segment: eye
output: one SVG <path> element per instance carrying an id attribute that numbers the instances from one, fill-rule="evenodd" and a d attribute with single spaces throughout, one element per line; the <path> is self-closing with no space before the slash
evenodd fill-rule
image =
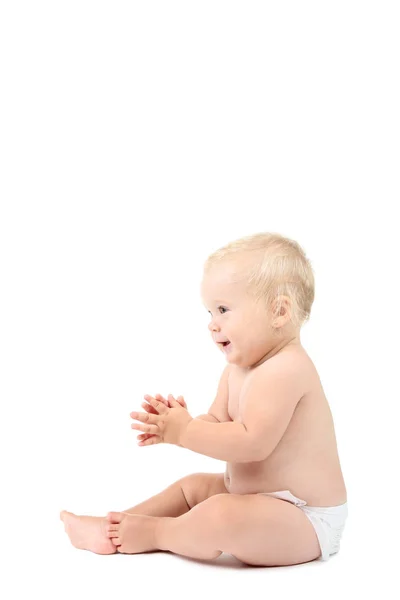
<path id="1" fill-rule="evenodd" d="M 221 306 L 219 306 L 218 309 L 220 309 L 220 308 L 224 310 L 226 312 L 227 309 L 225 307 Z M 211 314 L 211 311 L 208 311 L 209 314 Z M 225 312 L 221 313 L 224 314 L 224 313 Z"/>

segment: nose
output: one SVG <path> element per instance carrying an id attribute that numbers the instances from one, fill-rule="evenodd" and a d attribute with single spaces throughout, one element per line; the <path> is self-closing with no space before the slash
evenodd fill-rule
<path id="1" fill-rule="evenodd" d="M 210 331 L 211 332 L 219 329 L 219 328 L 215 323 L 213 319 L 212 319 L 208 325 L 208 327 Z"/>

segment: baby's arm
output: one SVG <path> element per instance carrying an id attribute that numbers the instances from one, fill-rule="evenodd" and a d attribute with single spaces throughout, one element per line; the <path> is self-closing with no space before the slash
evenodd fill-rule
<path id="1" fill-rule="evenodd" d="M 302 365 L 292 360 L 291 356 L 282 355 L 275 360 L 267 363 L 253 372 L 247 379 L 240 392 L 239 403 L 241 407 L 241 422 L 207 423 L 198 419 L 193 419 L 188 423 L 180 436 L 179 442 L 181 446 L 202 454 L 228 462 L 256 462 L 266 459 L 273 451 L 283 436 L 304 393 L 304 372 Z"/>
<path id="2" fill-rule="evenodd" d="M 179 445 L 193 451 L 222 461 L 239 463 L 255 461 L 254 448 L 249 436 L 243 424 L 239 422 L 211 423 L 194 417 L 188 424 L 180 437 Z"/>
<path id="3" fill-rule="evenodd" d="M 195 419 L 215 424 L 216 423 L 232 422 L 228 411 L 229 389 L 228 385 L 230 366 L 228 363 L 224 368 L 218 384 L 216 396 L 211 405 L 207 414 L 200 415 Z M 155 408 L 150 405 L 152 404 L 145 402 L 141 405 L 149 414 L 158 414 Z M 138 441 L 144 442 L 150 438 L 154 437 L 154 434 L 144 433 L 137 436 Z M 163 402 L 166 406 L 171 407 L 169 401 L 160 394 L 156 394 L 154 398 L 158 401 Z M 183 396 L 178 396 L 176 401 L 180 403 L 183 407 L 187 409 Z M 175 399 L 170 393 L 168 397 Z"/>
<path id="4" fill-rule="evenodd" d="M 197 417 L 196 418 L 196 419 L 200 419 L 204 421 L 212 422 L 213 423 L 218 423 L 219 421 L 213 416 L 209 414 L 205 414 Z"/>
<path id="5" fill-rule="evenodd" d="M 215 423 L 219 422 L 217 418 L 208 412 L 207 414 L 201 415 L 195 418 L 202 420 L 210 422 Z M 142 402 L 142 406 L 147 413 L 154 414 L 159 414 L 156 410 L 152 405 L 147 402 Z M 153 437 L 158 437 L 154 434 L 146 433 L 142 433 L 137 436 L 137 441 L 144 442 Z M 163 402 L 166 406 L 171 407 L 170 402 L 166 399 L 160 394 L 156 394 L 155 397 L 158 401 Z M 184 400 L 183 396 L 177 396 L 179 397 L 175 400 L 179 403 L 185 408 L 187 408 L 186 404 Z"/>
<path id="6" fill-rule="evenodd" d="M 220 421 L 213 415 L 208 413 L 195 418 L 215 423 Z M 150 413 L 157 414 L 157 412 L 149 403 L 145 402 L 141 405 L 146 411 Z M 159 401 L 163 402 L 166 406 L 171 407 L 171 403 L 160 394 L 156 394 L 155 398 Z M 185 408 L 187 409 L 186 401 L 185 403 L 183 396 L 179 396 L 176 400 L 179 403 Z M 167 397 L 169 398 L 171 396 L 175 401 L 175 399 L 171 394 Z"/>
<path id="7" fill-rule="evenodd" d="M 207 414 L 201 415 L 195 418 L 208 422 L 217 423 L 222 423 L 228 421 L 232 421 L 228 411 L 229 389 L 228 385 L 230 366 L 228 363 L 225 367 L 220 378 L 218 385 L 216 396 L 209 409 Z M 163 402 L 166 406 L 170 407 L 171 405 L 168 400 L 160 394 L 156 394 L 154 398 L 158 401 Z M 153 414 L 157 412 L 151 405 L 147 403 L 142 403 L 142 407 L 148 412 Z M 187 409 L 183 396 L 178 396 L 176 401 L 180 403 L 183 407 Z M 171 396 L 174 400 L 176 399 L 169 393 L 168 398 Z"/>

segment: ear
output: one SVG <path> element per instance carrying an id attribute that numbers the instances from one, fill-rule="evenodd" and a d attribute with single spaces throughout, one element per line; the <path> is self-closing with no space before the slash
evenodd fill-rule
<path id="1" fill-rule="evenodd" d="M 273 326 L 277 328 L 281 327 L 287 323 L 290 319 L 291 315 L 291 303 L 290 299 L 286 296 L 281 295 L 276 298 L 273 303 L 272 308 L 272 313 L 274 316 L 273 322 Z"/>

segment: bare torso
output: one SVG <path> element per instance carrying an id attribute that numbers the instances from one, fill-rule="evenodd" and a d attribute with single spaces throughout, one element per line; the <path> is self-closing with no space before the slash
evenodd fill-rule
<path id="1" fill-rule="evenodd" d="M 298 347 L 286 350 L 293 353 L 293 360 L 303 361 L 305 377 L 305 385 L 304 394 L 298 404 L 284 435 L 272 453 L 264 461 L 248 463 L 226 463 L 225 486 L 230 493 L 247 494 L 288 490 L 297 497 L 304 500 L 311 506 L 337 506 L 347 501 L 347 494 L 339 460 L 336 439 L 331 411 L 315 366 L 303 348 Z M 228 411 L 232 421 L 241 421 L 241 408 L 239 404 L 239 396 L 242 385 L 249 372 L 231 364 L 229 379 L 229 398 Z"/>

